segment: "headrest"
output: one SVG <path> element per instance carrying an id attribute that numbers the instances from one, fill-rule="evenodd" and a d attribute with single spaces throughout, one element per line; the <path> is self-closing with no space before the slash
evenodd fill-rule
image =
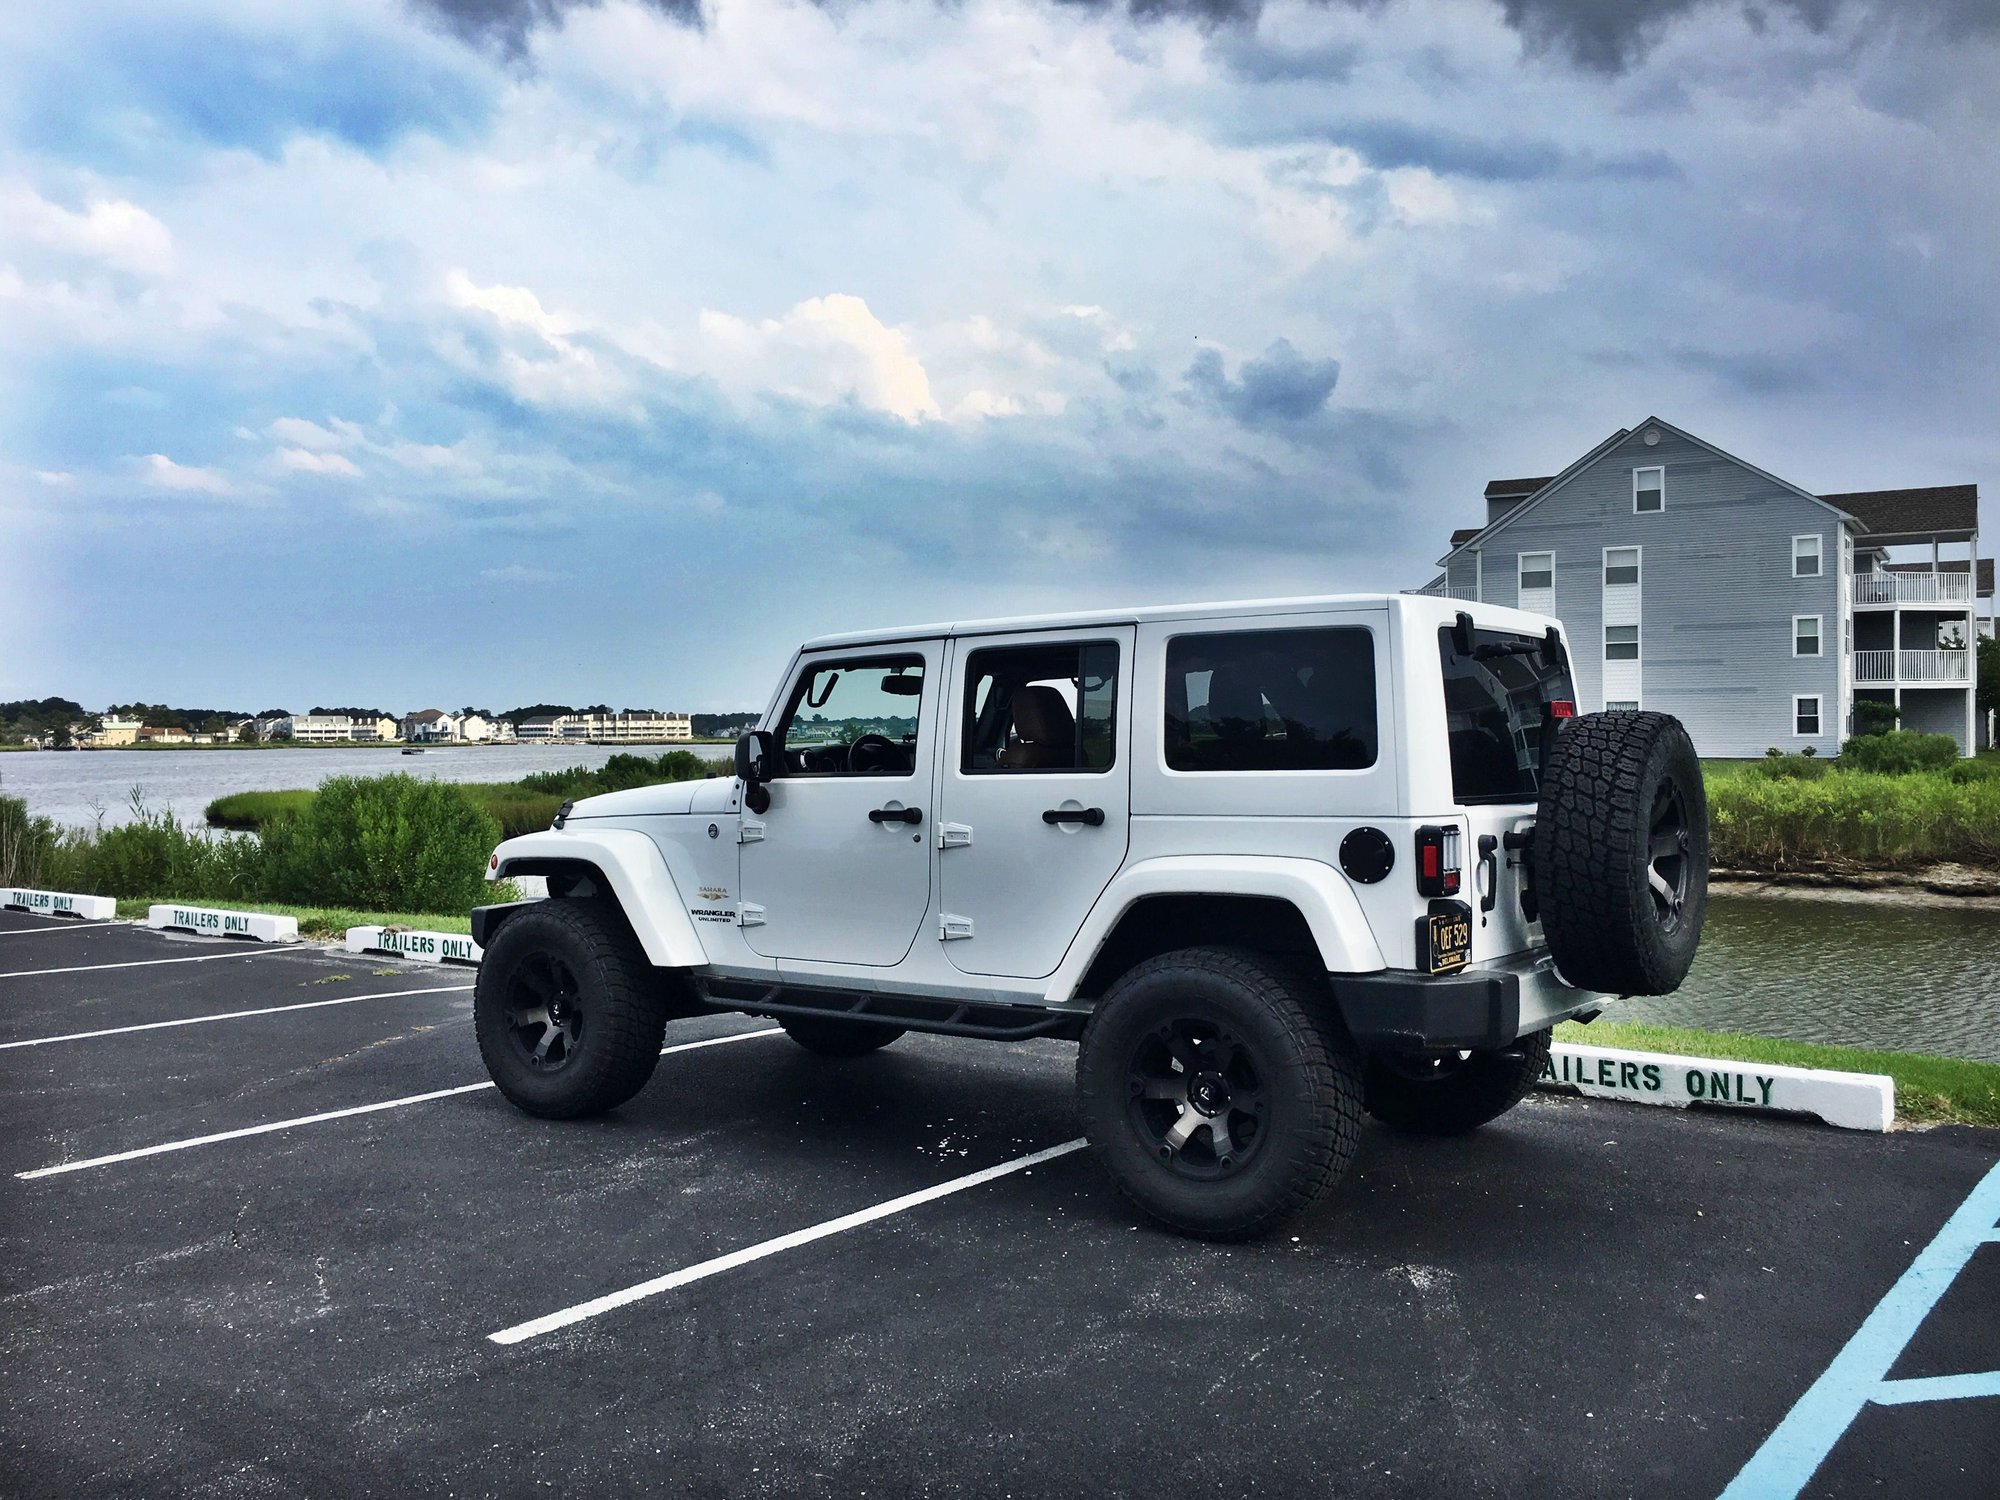
<path id="1" fill-rule="evenodd" d="M 1074 716 L 1063 696 L 1057 689 L 1046 685 L 1030 685 L 1018 689 L 1013 696 L 1011 706 L 1015 732 L 1024 743 L 1067 745 L 1073 740 L 1075 727 Z"/>

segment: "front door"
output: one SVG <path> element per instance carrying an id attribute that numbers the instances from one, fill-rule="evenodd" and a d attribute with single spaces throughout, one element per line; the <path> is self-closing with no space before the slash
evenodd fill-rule
<path id="1" fill-rule="evenodd" d="M 745 943 L 765 957 L 891 966 L 908 954 L 929 906 L 934 732 L 942 644 L 928 643 L 805 658 L 797 669 L 775 731 L 782 746 L 782 772 L 768 783 L 771 804 L 763 814 L 743 812 L 740 878 Z"/>
<path id="2" fill-rule="evenodd" d="M 944 951 L 954 966 L 969 974 L 1042 979 L 1056 971 L 1088 912 L 1125 859 L 1129 823 L 1130 697 L 1127 688 L 1134 638 L 1131 627 L 1110 627 L 1061 637 L 1045 634 L 965 639 L 953 642 L 952 690 L 945 701 L 950 723 L 940 775 L 939 870 Z"/>

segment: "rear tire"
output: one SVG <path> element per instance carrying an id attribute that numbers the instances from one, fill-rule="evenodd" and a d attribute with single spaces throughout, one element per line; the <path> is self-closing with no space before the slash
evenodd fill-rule
<path id="1" fill-rule="evenodd" d="M 809 1052 L 828 1057 L 853 1057 L 867 1054 L 890 1044 L 905 1034 L 905 1028 L 827 1017 L 784 1016 L 779 1018 L 780 1024 L 791 1039 Z"/>
<path id="2" fill-rule="evenodd" d="M 1379 1053 L 1369 1057 L 1365 1071 L 1365 1107 L 1371 1116 L 1401 1131 L 1440 1136 L 1468 1133 L 1507 1112 L 1523 1099 L 1543 1070 L 1550 1054 L 1552 1030 L 1544 1029 L 1520 1039 L 1512 1048 L 1468 1053 L 1420 1054 Z"/>
<path id="3" fill-rule="evenodd" d="M 1360 1139 L 1362 1086 L 1351 1043 L 1327 1017 L 1327 999 L 1306 976 L 1264 955 L 1221 949 L 1190 949 L 1155 957 L 1122 976 L 1093 1011 L 1079 1050 L 1077 1081 L 1089 1143 L 1122 1192 L 1147 1215 L 1184 1234 L 1219 1240 L 1243 1239 L 1269 1232 L 1317 1202 L 1348 1169 Z"/>
<path id="4" fill-rule="evenodd" d="M 1544 932 L 1563 980 L 1578 988 L 1620 995 L 1667 994 L 1678 988 L 1694 958 L 1703 925 L 1709 866 L 1709 820 L 1700 764 L 1680 721 L 1661 713 L 1618 711 L 1574 719 L 1556 735 L 1542 778 L 1530 857 L 1535 895 Z"/>
<path id="5" fill-rule="evenodd" d="M 606 1111 L 632 1098 L 648 1080 L 658 1060 L 666 1015 L 643 952 L 618 913 L 600 903 L 552 898 L 508 919 L 483 955 L 474 995 L 475 1025 L 482 1058 L 501 1093 L 526 1113 L 547 1118 L 572 1118 Z"/>

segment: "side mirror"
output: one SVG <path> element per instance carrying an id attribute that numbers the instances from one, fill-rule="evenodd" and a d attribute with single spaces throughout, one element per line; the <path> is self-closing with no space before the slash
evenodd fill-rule
<path id="1" fill-rule="evenodd" d="M 772 778 L 779 766 L 779 750 L 775 736 L 768 731 L 752 730 L 741 735 L 735 745 L 734 759 L 736 775 L 745 783 L 745 803 L 754 812 L 761 813 L 769 807 L 770 796 L 763 784 Z"/>

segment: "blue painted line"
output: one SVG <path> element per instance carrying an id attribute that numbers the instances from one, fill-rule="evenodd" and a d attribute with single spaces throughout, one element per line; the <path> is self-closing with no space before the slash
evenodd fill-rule
<path id="1" fill-rule="evenodd" d="M 1979 1245 L 2000 1239 L 2000 1163 L 1995 1164 L 1870 1314 L 1838 1354 L 1726 1488 L 1717 1500 L 1794 1500 L 1864 1407 L 1873 1402 L 1892 1404 L 1999 1392 L 1972 1386 L 2000 1375 L 1940 1377 L 1936 1380 L 1888 1381 L 1888 1371 Z M 1921 1388 L 1933 1389 L 1937 1395 L 1920 1395 Z"/>
<path id="2" fill-rule="evenodd" d="M 1894 1405 L 1982 1396 L 2000 1395 L 2000 1370 L 1980 1373 L 1885 1381 L 1872 1399 L 1877 1404 Z"/>

